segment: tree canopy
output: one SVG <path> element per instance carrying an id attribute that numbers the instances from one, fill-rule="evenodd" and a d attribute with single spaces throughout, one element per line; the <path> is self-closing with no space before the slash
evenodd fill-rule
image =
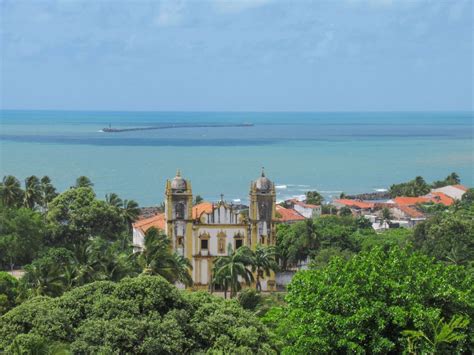
<path id="1" fill-rule="evenodd" d="M 117 283 L 102 281 L 75 288 L 58 298 L 36 297 L 15 308 L 0 318 L 0 351 L 10 351 L 19 347 L 25 353 L 29 353 L 39 344 L 46 346 L 61 344 L 74 353 L 132 353 L 143 354 L 158 353 L 167 354 L 205 352 L 218 353 L 275 353 L 277 349 L 271 333 L 253 314 L 242 309 L 237 302 L 226 300 L 202 293 L 182 293 L 160 276 L 142 276 L 134 278 L 127 278 Z"/>
<path id="2" fill-rule="evenodd" d="M 445 265 L 435 262 L 428 257 L 395 247 L 388 252 L 377 248 L 359 254 L 347 260 L 340 258 L 333 258 L 325 268 L 301 271 L 296 274 L 288 288 L 287 307 L 273 309 L 266 316 L 265 320 L 268 324 L 276 327 L 277 333 L 285 343 L 283 353 L 377 353 L 381 354 L 391 352 L 401 353 L 407 349 L 408 343 L 402 332 L 406 330 L 416 330 L 430 333 L 430 324 L 435 324 L 443 318 L 448 320 L 457 315 L 471 319 L 474 315 L 474 279 L 472 274 L 462 267 Z M 473 349 L 472 338 L 474 329 L 472 323 L 469 328 L 463 330 L 461 339 L 454 344 L 443 344 L 441 350 L 445 353 L 466 352 Z"/>

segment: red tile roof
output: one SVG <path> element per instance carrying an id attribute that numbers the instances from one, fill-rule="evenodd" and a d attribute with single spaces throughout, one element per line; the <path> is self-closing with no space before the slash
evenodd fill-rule
<path id="1" fill-rule="evenodd" d="M 165 230 L 165 215 L 166 214 L 163 213 L 144 219 L 138 221 L 132 224 L 133 228 L 140 229 L 144 234 L 149 228 L 154 227 L 158 229 Z"/>
<path id="2" fill-rule="evenodd" d="M 432 192 L 427 195 L 418 197 L 402 197 L 402 196 L 394 198 L 393 201 L 399 206 L 412 206 L 417 204 L 430 203 L 430 202 L 438 204 L 442 204 L 446 206 L 451 206 L 454 202 L 452 198 L 441 192 Z"/>
<path id="3" fill-rule="evenodd" d="M 440 203 L 446 206 L 451 206 L 454 202 L 454 200 L 452 198 L 441 192 L 433 192 L 429 195 L 435 195 L 430 199 L 435 203 Z"/>
<path id="4" fill-rule="evenodd" d="M 350 207 L 356 207 L 362 209 L 369 209 L 374 207 L 374 203 L 371 203 L 358 200 L 344 199 L 337 199 L 333 201 L 335 202 Z"/>
<path id="5" fill-rule="evenodd" d="M 197 219 L 200 218 L 203 213 L 211 213 L 213 210 L 213 204 L 209 202 L 203 202 L 193 206 L 192 211 L 192 217 L 193 219 Z"/>
<path id="6" fill-rule="evenodd" d="M 400 196 L 393 199 L 394 203 L 398 205 L 399 206 L 408 206 L 415 205 L 419 203 L 426 203 L 431 202 L 430 198 L 426 197 L 404 197 Z"/>
<path id="7" fill-rule="evenodd" d="M 305 218 L 293 209 L 288 209 L 283 207 L 279 205 L 276 206 L 276 212 L 282 217 L 277 217 L 277 220 L 281 222 L 288 222 L 305 220 Z"/>
<path id="8" fill-rule="evenodd" d="M 458 184 L 456 185 L 452 185 L 452 187 L 465 191 L 468 191 L 468 188 L 467 187 L 463 185 Z"/>
<path id="9" fill-rule="evenodd" d="M 414 218 L 419 218 L 424 217 L 423 213 L 422 213 L 414 208 L 407 206 L 406 206 L 401 205 L 397 207 L 408 216 Z"/>

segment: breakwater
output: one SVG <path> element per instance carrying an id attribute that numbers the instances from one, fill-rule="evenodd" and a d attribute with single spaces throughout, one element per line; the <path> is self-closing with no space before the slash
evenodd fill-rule
<path id="1" fill-rule="evenodd" d="M 189 128 L 219 128 L 226 127 L 224 128 L 231 127 L 251 127 L 255 125 L 251 123 L 243 123 L 241 124 L 194 124 L 172 125 L 155 126 L 147 127 L 143 127 L 121 128 L 113 128 L 110 126 L 102 129 L 101 132 L 112 133 L 116 133 L 134 131 L 140 131 L 153 130 L 166 129 Z"/>

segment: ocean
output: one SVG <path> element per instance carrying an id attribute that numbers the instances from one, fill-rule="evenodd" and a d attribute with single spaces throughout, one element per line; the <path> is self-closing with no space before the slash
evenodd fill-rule
<path id="1" fill-rule="evenodd" d="M 393 183 L 405 181 L 421 175 L 429 182 L 443 178 L 454 171 L 460 174 L 463 184 L 474 186 L 474 128 L 472 112 L 240 112 L 114 112 L 62 111 L 24 111 L 2 110 L 0 114 L 0 175 L 14 175 L 23 180 L 28 175 L 49 175 L 60 192 L 74 184 L 76 176 L 85 175 L 91 178 L 98 196 L 102 198 L 108 193 L 116 192 L 124 199 L 134 199 L 144 206 L 159 205 L 163 200 L 165 180 L 174 177 L 177 169 L 192 182 L 193 193 L 211 201 L 219 199 L 221 192 L 227 201 L 247 202 L 250 181 L 259 177 L 262 166 L 270 179 L 276 183 L 278 200 L 302 195 L 309 190 L 318 190 L 328 199 L 336 197 L 343 191 L 347 194 L 369 192 L 386 189 Z M 153 127 L 171 125 L 228 125 L 250 123 L 254 126 L 189 127 L 107 133 L 101 131 L 103 127 L 122 128 Z"/>

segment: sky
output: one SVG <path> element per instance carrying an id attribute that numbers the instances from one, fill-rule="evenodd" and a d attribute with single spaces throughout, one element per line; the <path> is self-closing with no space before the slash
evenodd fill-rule
<path id="1" fill-rule="evenodd" d="M 0 109 L 17 109 L 181 111 L 355 111 L 473 110 L 473 0 L 241 0 L 136 0 L 132 1 L 108 0 L 0 0 Z"/>

